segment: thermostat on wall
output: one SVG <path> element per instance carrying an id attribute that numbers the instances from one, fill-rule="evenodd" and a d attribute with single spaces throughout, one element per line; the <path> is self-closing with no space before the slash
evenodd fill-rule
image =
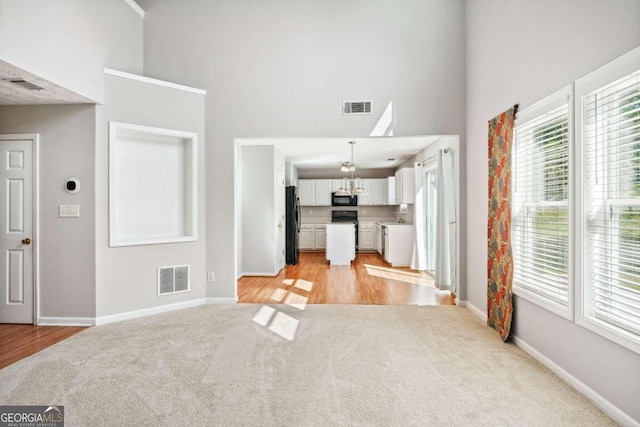
<path id="1" fill-rule="evenodd" d="M 75 178 L 68 178 L 65 183 L 65 190 L 69 193 L 77 193 L 80 189 L 81 185 L 79 180 Z"/>

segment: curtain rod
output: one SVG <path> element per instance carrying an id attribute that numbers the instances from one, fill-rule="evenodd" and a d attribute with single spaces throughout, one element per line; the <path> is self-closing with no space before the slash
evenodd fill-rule
<path id="1" fill-rule="evenodd" d="M 513 115 L 515 120 L 515 117 L 517 113 L 519 108 L 519 104 L 514 104 L 513 108 L 514 110 Z"/>
<path id="2" fill-rule="evenodd" d="M 424 164 L 422 165 L 429 163 L 437 157 L 437 154 L 434 155 L 428 158 L 416 163 Z M 450 153 L 448 152 L 452 149 L 449 147 L 446 148 L 442 150 L 445 154 Z"/>

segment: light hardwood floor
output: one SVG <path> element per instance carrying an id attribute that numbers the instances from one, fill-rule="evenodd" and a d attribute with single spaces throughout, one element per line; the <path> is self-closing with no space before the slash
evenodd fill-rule
<path id="1" fill-rule="evenodd" d="M 405 268 L 391 268 L 378 253 L 358 253 L 351 266 L 330 266 L 325 259 L 325 254 L 320 252 L 301 252 L 298 265 L 286 266 L 277 277 L 266 277 L 244 276 L 238 282 L 238 293 L 239 303 L 274 303 L 305 299 L 304 302 L 310 304 L 329 304 L 424 305 L 454 305 L 454 297 L 440 292 L 434 286 L 431 276 Z"/>
<path id="2" fill-rule="evenodd" d="M 83 327 L 65 327 L 43 326 L 8 324 L 0 324 L 0 369 L 67 338 L 80 332 L 86 328 Z"/>

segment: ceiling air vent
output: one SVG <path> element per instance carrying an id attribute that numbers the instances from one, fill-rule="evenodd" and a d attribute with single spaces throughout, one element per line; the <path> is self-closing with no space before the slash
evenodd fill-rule
<path id="1" fill-rule="evenodd" d="M 372 101 L 343 101 L 343 115 L 366 114 L 372 114 Z"/>
<path id="2" fill-rule="evenodd" d="M 9 78 L 5 79 L 4 80 L 22 87 L 29 90 L 42 90 L 45 89 L 33 83 L 27 81 L 21 78 Z"/>
<path id="3" fill-rule="evenodd" d="M 189 271 L 189 266 L 187 265 L 180 266 L 162 267 L 158 268 L 158 295 L 163 295 L 189 291 L 190 290 Z"/>

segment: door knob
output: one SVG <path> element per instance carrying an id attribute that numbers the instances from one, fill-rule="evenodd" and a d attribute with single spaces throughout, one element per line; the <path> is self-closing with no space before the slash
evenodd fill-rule
<path id="1" fill-rule="evenodd" d="M 29 245 L 31 242 L 30 238 L 26 238 L 21 241 L 23 243 L 21 244 Z"/>

